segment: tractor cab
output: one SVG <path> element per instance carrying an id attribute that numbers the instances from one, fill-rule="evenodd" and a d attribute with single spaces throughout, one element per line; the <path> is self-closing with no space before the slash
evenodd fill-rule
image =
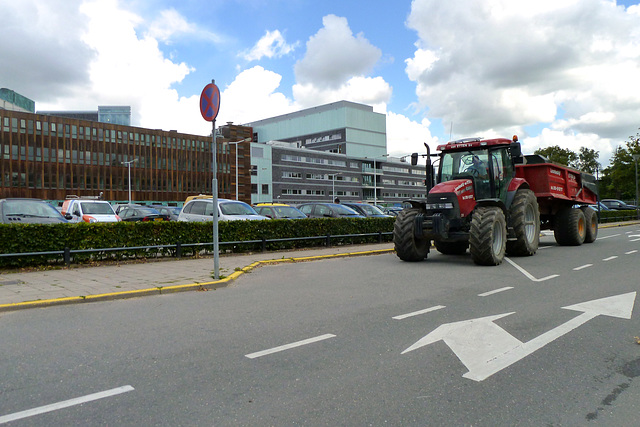
<path id="1" fill-rule="evenodd" d="M 513 143 L 507 139 L 482 140 L 478 137 L 451 142 L 437 147 L 440 152 L 440 161 L 437 178 L 439 184 L 434 187 L 433 191 L 438 192 L 438 185 L 454 180 L 472 180 L 476 200 L 493 199 L 506 200 L 508 184 L 515 174 L 510 148 Z"/>

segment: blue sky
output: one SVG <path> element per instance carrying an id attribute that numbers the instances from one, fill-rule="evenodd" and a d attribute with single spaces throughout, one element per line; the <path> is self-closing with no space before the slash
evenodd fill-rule
<path id="1" fill-rule="evenodd" d="M 211 127 L 199 114 L 198 101 L 202 88 L 214 78 L 221 91 L 221 107 L 217 123 L 244 123 L 344 99 L 369 105 L 387 116 L 388 152 L 400 156 L 452 138 L 520 135 L 525 154 L 552 144 L 578 151 L 581 146 L 597 150 L 605 167 L 613 151 L 640 128 L 640 8 L 637 1 L 591 0 L 402 0 L 393 2 L 378 0 L 181 0 L 0 0 L 0 14 L 5 24 L 0 31 L 0 87 L 8 87 L 36 101 L 36 109 L 95 110 L 98 105 L 132 105 L 133 125 L 207 135 Z"/>

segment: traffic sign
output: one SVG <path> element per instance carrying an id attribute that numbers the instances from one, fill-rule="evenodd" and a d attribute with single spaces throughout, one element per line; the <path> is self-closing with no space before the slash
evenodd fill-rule
<path id="1" fill-rule="evenodd" d="M 211 84 L 206 85 L 201 94 L 200 101 L 200 109 L 202 117 L 207 121 L 214 121 L 218 114 L 220 105 L 220 92 L 218 87 L 213 83 L 209 83 Z"/>

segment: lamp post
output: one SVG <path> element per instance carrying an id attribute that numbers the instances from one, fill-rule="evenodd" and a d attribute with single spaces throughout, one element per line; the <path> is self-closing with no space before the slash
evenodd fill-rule
<path id="1" fill-rule="evenodd" d="M 634 154 L 632 155 L 635 165 L 635 184 L 636 189 L 635 196 L 636 211 L 637 219 L 640 219 L 640 208 L 638 205 L 638 159 L 640 158 L 640 154 Z"/>
<path id="2" fill-rule="evenodd" d="M 336 175 L 340 175 L 343 173 L 336 173 L 332 174 L 332 194 L 333 200 L 330 201 L 334 201 L 336 199 L 335 188 L 335 179 Z"/>
<path id="3" fill-rule="evenodd" d="M 235 145 L 235 182 L 236 196 L 236 200 L 239 200 L 239 193 L 238 188 L 239 190 L 238 173 L 238 144 L 244 142 L 249 142 L 253 139 L 249 138 L 245 138 L 245 139 L 238 141 L 233 142 L 229 142 L 230 145 Z"/>
<path id="4" fill-rule="evenodd" d="M 128 168 L 128 203 L 130 206 L 132 202 L 131 193 L 131 164 L 138 161 L 138 157 L 136 159 L 124 162 L 121 162 L 121 164 L 126 164 Z"/>
<path id="5" fill-rule="evenodd" d="M 376 160 L 379 158 L 388 157 L 389 155 L 388 153 L 383 155 L 371 158 L 373 161 L 373 173 L 374 193 L 374 205 L 377 205 L 377 169 Z M 370 157 L 365 157 L 365 159 L 370 159 L 368 158 Z"/>

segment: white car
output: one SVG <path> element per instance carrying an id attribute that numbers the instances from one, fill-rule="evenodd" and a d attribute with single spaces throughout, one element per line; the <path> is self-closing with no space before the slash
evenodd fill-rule
<path id="1" fill-rule="evenodd" d="M 73 199 L 66 199 L 63 204 L 61 213 L 68 219 L 70 214 L 69 222 L 85 222 L 89 223 L 100 222 L 118 222 L 122 220 L 115 212 L 109 202 L 106 201 L 75 198 Z"/>
<path id="2" fill-rule="evenodd" d="M 260 215 L 248 204 L 240 201 L 225 199 L 218 199 L 218 221 L 248 220 L 265 220 L 270 219 L 265 216 Z M 182 209 L 178 217 L 178 221 L 213 221 L 213 199 L 200 199 L 194 199 L 187 202 Z"/>

